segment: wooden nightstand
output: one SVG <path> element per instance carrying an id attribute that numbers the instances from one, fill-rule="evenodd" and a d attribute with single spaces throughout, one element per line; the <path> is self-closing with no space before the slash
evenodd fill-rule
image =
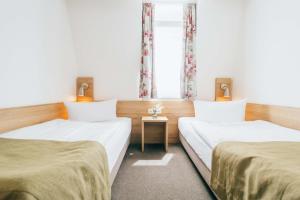
<path id="1" fill-rule="evenodd" d="M 163 116 L 159 116 L 155 118 L 151 116 L 145 116 L 143 117 L 142 118 L 142 124 L 141 147 L 143 153 L 144 151 L 144 137 L 145 139 L 144 133 L 145 127 L 145 123 L 163 123 L 165 128 L 164 135 L 165 151 L 168 151 L 168 118 Z"/>

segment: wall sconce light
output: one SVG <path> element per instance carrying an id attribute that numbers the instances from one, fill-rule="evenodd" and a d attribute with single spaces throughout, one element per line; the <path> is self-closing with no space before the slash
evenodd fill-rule
<path id="1" fill-rule="evenodd" d="M 89 85 L 86 83 L 82 83 L 79 88 L 78 95 L 78 96 L 83 97 L 86 95 L 86 90 L 88 89 Z"/>
<path id="2" fill-rule="evenodd" d="M 230 96 L 230 91 L 228 85 L 224 83 L 222 83 L 221 86 L 221 88 L 224 92 L 224 97 L 229 98 Z"/>
<path id="3" fill-rule="evenodd" d="M 232 99 L 232 79 L 230 78 L 216 78 L 215 81 L 215 101 L 231 101 Z"/>

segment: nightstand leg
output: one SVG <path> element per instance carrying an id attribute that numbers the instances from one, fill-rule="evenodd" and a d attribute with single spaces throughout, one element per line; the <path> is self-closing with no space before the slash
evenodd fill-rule
<path id="1" fill-rule="evenodd" d="M 141 151 L 144 152 L 144 122 L 142 122 L 142 127 L 141 140 Z"/>
<path id="2" fill-rule="evenodd" d="M 166 122 L 165 125 L 165 151 L 168 152 L 168 122 Z"/>

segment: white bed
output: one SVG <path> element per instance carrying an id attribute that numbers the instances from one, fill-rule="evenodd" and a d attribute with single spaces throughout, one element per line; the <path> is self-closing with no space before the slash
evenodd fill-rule
<path id="1" fill-rule="evenodd" d="M 120 166 L 125 154 L 129 144 L 131 129 L 131 118 L 117 118 L 116 120 L 100 122 L 84 122 L 64 120 L 59 119 L 50 121 L 32 126 L 19 129 L 2 134 L 0 136 L 4 138 L 23 139 L 53 140 L 56 141 L 79 141 L 83 140 L 94 141 L 101 143 L 105 148 L 108 158 L 108 162 L 110 174 L 110 180 L 112 184 Z"/>
<path id="2" fill-rule="evenodd" d="M 263 121 L 250 121 L 231 123 L 209 123 L 201 121 L 195 118 L 189 117 L 191 118 L 180 118 L 179 120 L 180 140 L 202 175 L 203 175 L 205 180 L 209 183 L 210 180 L 209 173 L 211 169 L 212 154 L 213 150 L 219 143 L 229 141 L 252 142 L 284 141 L 293 141 L 300 142 L 300 131 L 295 130 L 279 126 L 269 122 Z"/>

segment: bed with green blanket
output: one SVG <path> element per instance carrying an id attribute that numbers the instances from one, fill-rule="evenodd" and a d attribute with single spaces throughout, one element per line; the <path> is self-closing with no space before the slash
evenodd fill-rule
<path id="1" fill-rule="evenodd" d="M 220 199 L 225 200 L 233 200 L 237 199 L 250 200 L 254 199 L 265 200 L 275 200 L 279 199 L 292 200 L 300 199 L 300 142 L 263 142 L 259 143 L 233 142 L 225 142 L 216 146 L 213 152 L 213 156 L 211 176 L 211 187 Z"/>
<path id="2" fill-rule="evenodd" d="M 0 199 L 29 200 L 69 200 L 86 199 L 109 200 L 111 197 L 111 193 L 109 179 L 109 172 L 106 152 L 104 148 L 100 143 L 88 141 L 72 142 L 65 142 L 33 140 L 5 139 L 0 139 Z"/>

